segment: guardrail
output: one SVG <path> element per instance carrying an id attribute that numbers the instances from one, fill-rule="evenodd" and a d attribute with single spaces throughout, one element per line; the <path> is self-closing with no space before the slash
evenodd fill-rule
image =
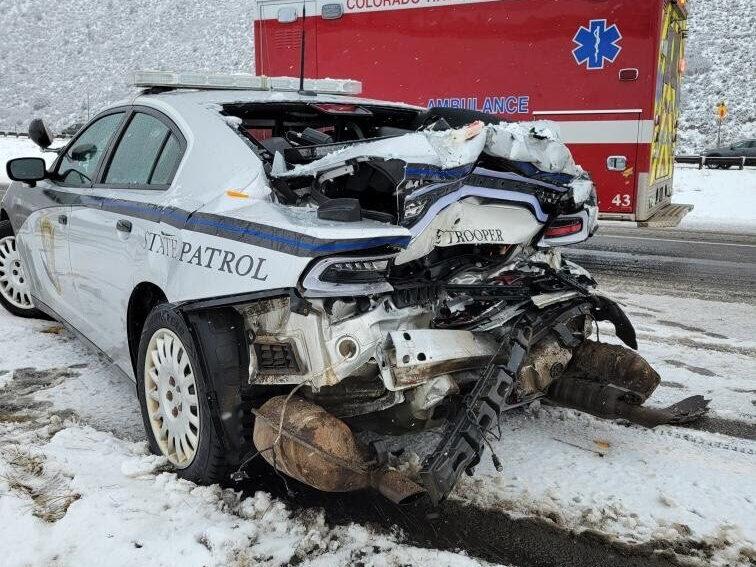
<path id="1" fill-rule="evenodd" d="M 10 131 L 0 131 L 0 137 L 9 137 L 24 138 L 28 138 L 28 133 L 24 132 Z"/>
<path id="2" fill-rule="evenodd" d="M 4 131 L 0 130 L 0 137 L 26 138 L 30 137 L 27 132 L 9 131 Z M 55 139 L 70 139 L 72 136 L 68 134 L 55 134 Z"/>
<path id="3" fill-rule="evenodd" d="M 743 156 L 737 157 L 720 157 L 702 156 L 675 156 L 675 163 L 692 164 L 697 164 L 699 169 L 705 167 L 738 167 L 741 171 L 744 167 L 751 166 L 756 166 L 756 157 L 747 157 Z"/>

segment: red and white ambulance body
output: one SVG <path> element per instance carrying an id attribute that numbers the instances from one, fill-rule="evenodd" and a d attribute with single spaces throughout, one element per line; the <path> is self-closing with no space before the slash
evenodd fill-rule
<path id="1" fill-rule="evenodd" d="M 422 105 L 477 109 L 515 121 L 546 119 L 556 121 L 577 162 L 590 172 L 596 184 L 603 218 L 676 225 L 689 208 L 671 205 L 673 164 L 679 105 L 679 83 L 684 68 L 685 0 L 304 0 L 259 0 L 255 25 L 256 73 L 262 75 L 299 75 L 302 29 L 306 32 L 305 76 L 310 77 L 347 77 L 363 81 L 363 96 Z M 301 18 L 303 7 L 307 10 L 304 25 Z"/>

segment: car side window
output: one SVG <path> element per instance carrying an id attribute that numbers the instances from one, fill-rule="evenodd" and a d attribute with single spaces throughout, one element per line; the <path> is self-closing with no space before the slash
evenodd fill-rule
<path id="1" fill-rule="evenodd" d="M 748 146 L 748 142 L 740 142 L 735 144 L 731 147 L 734 149 L 743 149 L 747 147 Z"/>
<path id="2" fill-rule="evenodd" d="M 103 181 L 105 184 L 134 186 L 151 185 L 169 185 L 182 151 L 178 141 L 167 125 L 157 118 L 149 114 L 137 112 L 133 116 L 116 148 Z"/>
<path id="3" fill-rule="evenodd" d="M 164 147 L 156 163 L 151 177 L 149 183 L 157 185 L 169 185 L 172 181 L 172 179 L 183 153 L 182 147 L 175 135 L 171 134 L 166 142 Z"/>
<path id="4" fill-rule="evenodd" d="M 109 144 L 112 137 L 118 128 L 124 115 L 123 111 L 107 115 L 97 120 L 84 130 L 67 150 L 61 160 L 56 172 L 59 183 L 67 185 L 87 185 L 91 183 L 98 169 L 99 164 Z"/>

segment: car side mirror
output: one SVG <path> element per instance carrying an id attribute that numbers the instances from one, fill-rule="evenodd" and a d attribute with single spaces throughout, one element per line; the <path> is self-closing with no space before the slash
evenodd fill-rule
<path id="1" fill-rule="evenodd" d="M 47 178 L 46 167 L 46 162 L 41 158 L 31 157 L 25 158 L 18 158 L 7 161 L 6 170 L 8 176 L 11 180 L 23 182 L 28 184 L 32 187 L 36 187 L 36 182 Z"/>
<path id="2" fill-rule="evenodd" d="M 28 133 L 31 140 L 42 149 L 46 149 L 53 143 L 54 137 L 51 132 L 44 123 L 42 119 L 35 119 L 30 122 Z"/>
<path id="3" fill-rule="evenodd" d="M 89 143 L 80 144 L 72 148 L 69 153 L 70 158 L 75 161 L 85 161 L 90 155 L 94 155 L 97 151 L 97 147 L 93 144 Z"/>

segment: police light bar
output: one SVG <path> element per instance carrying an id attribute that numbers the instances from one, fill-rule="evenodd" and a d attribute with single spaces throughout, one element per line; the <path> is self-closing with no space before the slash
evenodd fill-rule
<path id="1" fill-rule="evenodd" d="M 346 79 L 306 79 L 304 81 L 304 90 L 327 94 L 344 94 L 359 95 L 362 90 L 362 83 L 358 81 Z M 298 91 L 300 86 L 300 82 L 299 78 L 291 77 L 269 77 L 270 90 L 287 91 Z"/>
<path id="2" fill-rule="evenodd" d="M 222 74 L 191 72 L 138 71 L 132 74 L 131 84 L 136 87 L 143 88 L 149 88 L 156 87 L 178 89 L 193 89 L 208 90 L 212 89 L 233 90 L 258 90 L 299 91 L 299 79 L 292 77 L 274 77 L 258 76 L 244 73 Z M 304 84 L 305 90 L 326 94 L 340 94 L 359 95 L 362 90 L 362 82 L 346 79 L 305 79 Z"/>

